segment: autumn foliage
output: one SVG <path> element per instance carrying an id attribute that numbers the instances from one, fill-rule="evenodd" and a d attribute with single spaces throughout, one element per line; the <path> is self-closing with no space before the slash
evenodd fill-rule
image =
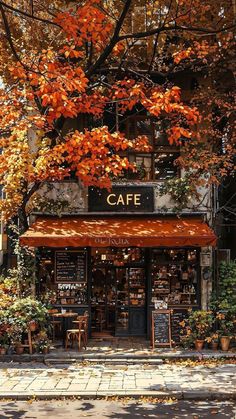
<path id="1" fill-rule="evenodd" d="M 172 23 L 176 22 L 172 30 L 181 33 L 190 19 L 196 33 L 204 33 L 201 28 L 209 24 L 210 7 L 198 6 L 201 11 L 200 26 L 196 26 L 199 22 L 199 15 L 194 14 L 198 4 L 190 12 L 190 2 L 174 1 L 167 14 L 166 3 L 151 1 L 146 6 L 147 19 L 149 27 L 143 32 L 130 32 L 134 24 L 129 20 L 141 18 L 132 1 L 105 2 L 96 0 L 62 3 L 55 0 L 49 9 L 46 2 L 35 2 L 35 10 L 29 10 L 27 2 L 15 2 L 18 13 L 0 3 L 3 36 L 1 42 L 3 83 L 0 93 L 0 127 L 1 131 L 0 182 L 4 188 L 5 197 L 1 204 L 1 211 L 9 219 L 21 209 L 25 210 L 26 204 L 40 186 L 46 181 L 66 179 L 74 175 L 86 185 L 110 188 L 113 178 L 118 176 L 125 170 L 136 170 L 122 153 L 128 150 L 151 151 L 147 138 L 139 137 L 132 140 L 119 130 L 119 120 L 112 129 L 102 122 L 107 109 L 119 119 L 142 110 L 155 119 L 168 119 L 167 133 L 170 144 L 186 145 L 192 162 L 196 157 L 196 143 L 201 142 L 197 128 L 202 120 L 195 104 L 184 104 L 181 98 L 181 89 L 167 78 L 165 82 L 154 82 L 150 72 L 167 73 L 172 66 L 180 67 L 189 62 L 207 62 L 217 50 L 217 43 L 209 39 L 196 40 L 190 31 L 175 44 L 168 36 Z M 232 39 L 230 29 L 229 12 L 227 8 L 221 27 L 215 27 L 212 22 L 208 31 L 214 33 L 228 27 L 221 40 L 228 46 Z M 135 46 L 138 39 L 143 39 L 149 50 L 150 61 L 145 64 L 145 72 L 139 69 L 140 52 Z M 204 162 L 198 160 L 200 174 L 218 162 L 218 153 L 214 162 L 200 166 Z M 232 144 L 225 163 L 232 170 L 232 163 L 228 155 L 232 155 L 234 147 Z M 162 9 L 166 11 L 166 18 L 162 21 L 157 13 Z M 179 162 L 182 166 L 189 164 L 185 154 Z M 203 143 L 202 156 L 212 150 Z M 169 52 L 164 51 L 164 45 L 168 46 Z M 142 8 L 144 2 L 138 2 Z"/>

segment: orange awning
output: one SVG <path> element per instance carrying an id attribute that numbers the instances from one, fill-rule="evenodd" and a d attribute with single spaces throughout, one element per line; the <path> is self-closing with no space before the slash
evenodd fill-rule
<path id="1" fill-rule="evenodd" d="M 110 247 L 127 247 L 131 246 L 146 247 L 157 247 L 212 246 L 216 245 L 216 236 L 209 226 L 199 218 L 162 218 L 142 217 L 138 218 L 132 217 L 99 218 L 81 217 L 56 218 L 48 217 L 39 217 L 31 227 L 20 238 L 21 245 L 26 245 L 32 247 Z"/>

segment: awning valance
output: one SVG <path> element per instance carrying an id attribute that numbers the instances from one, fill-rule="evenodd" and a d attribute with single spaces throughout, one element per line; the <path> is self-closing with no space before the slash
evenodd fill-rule
<path id="1" fill-rule="evenodd" d="M 155 247 L 214 246 L 216 243 L 216 236 L 209 226 L 199 218 L 189 217 L 178 219 L 177 217 L 169 218 L 136 217 L 132 216 L 128 217 L 101 218 L 79 217 L 65 217 L 61 218 L 39 217 L 31 227 L 20 238 L 21 245 L 26 245 L 32 247 L 119 247 L 128 247 L 132 246 L 145 247 Z"/>

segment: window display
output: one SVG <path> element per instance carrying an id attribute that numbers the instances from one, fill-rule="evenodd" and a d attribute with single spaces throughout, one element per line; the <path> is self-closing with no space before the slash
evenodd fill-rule
<path id="1" fill-rule="evenodd" d="M 152 294 L 151 303 L 154 304 L 159 301 L 163 301 L 169 305 L 197 305 L 197 269 L 196 271 L 197 254 L 196 250 L 178 249 L 169 249 L 165 250 L 159 249 L 154 249 L 153 253 L 151 269 L 152 285 Z"/>
<path id="2" fill-rule="evenodd" d="M 129 271 L 129 293 L 130 305 L 137 306 L 144 306 L 145 302 L 145 290 L 146 284 L 145 277 L 145 273 L 143 268 L 130 268 Z"/>
<path id="3" fill-rule="evenodd" d="M 149 327 L 149 319 L 153 309 L 170 309 L 172 318 L 171 323 L 173 339 L 178 342 L 178 322 L 184 312 L 184 316 L 190 307 L 196 307 L 200 304 L 199 277 L 199 263 L 200 249 L 188 248 L 155 248 L 119 247 L 113 248 L 72 249 L 52 250 L 42 249 L 38 262 L 39 279 L 38 286 L 38 291 L 42 299 L 50 301 L 58 309 L 62 308 L 67 309 L 78 306 L 81 311 L 85 305 L 90 310 L 92 336 L 97 336 L 108 333 L 113 335 L 122 336 L 132 335 L 137 336 L 145 335 Z"/>
<path id="4" fill-rule="evenodd" d="M 78 283 L 80 284 L 72 283 L 68 283 L 64 284 L 62 283 L 58 283 L 57 286 L 57 304 L 60 305 L 74 305 L 87 304 L 87 283 Z"/>
<path id="5" fill-rule="evenodd" d="M 110 265 L 115 266 L 123 266 L 135 263 L 144 263 L 144 249 L 140 248 L 97 248 L 92 250 L 92 264 L 98 264 L 104 266 Z"/>
<path id="6" fill-rule="evenodd" d="M 143 268 L 128 268 L 124 269 L 116 269 L 117 285 L 117 305 L 126 306 L 126 305 L 137 306 L 144 306 L 145 302 L 145 294 L 146 296 L 145 290 L 146 288 L 145 273 Z"/>

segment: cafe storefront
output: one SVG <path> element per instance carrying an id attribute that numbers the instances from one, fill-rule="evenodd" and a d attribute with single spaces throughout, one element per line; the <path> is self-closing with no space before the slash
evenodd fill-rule
<path id="1" fill-rule="evenodd" d="M 82 313 L 88 310 L 90 317 L 90 332 L 92 336 L 102 336 L 106 334 L 117 336 L 144 336 L 149 338 L 151 333 L 151 313 L 156 308 L 170 308 L 172 313 L 171 320 L 172 338 L 175 342 L 179 342 L 179 323 L 186 314 L 188 309 L 201 307 L 201 276 L 200 256 L 202 247 L 215 246 L 216 238 L 213 232 L 200 216 L 189 215 L 179 218 L 172 215 L 161 216 L 154 213 L 154 199 L 152 187 L 123 187 L 107 191 L 89 190 L 88 213 L 75 216 L 69 215 L 61 218 L 48 216 L 38 216 L 27 232 L 21 238 L 21 244 L 37 248 L 39 286 L 37 291 L 42 297 L 51 291 L 54 306 L 59 310 L 64 309 Z"/>

